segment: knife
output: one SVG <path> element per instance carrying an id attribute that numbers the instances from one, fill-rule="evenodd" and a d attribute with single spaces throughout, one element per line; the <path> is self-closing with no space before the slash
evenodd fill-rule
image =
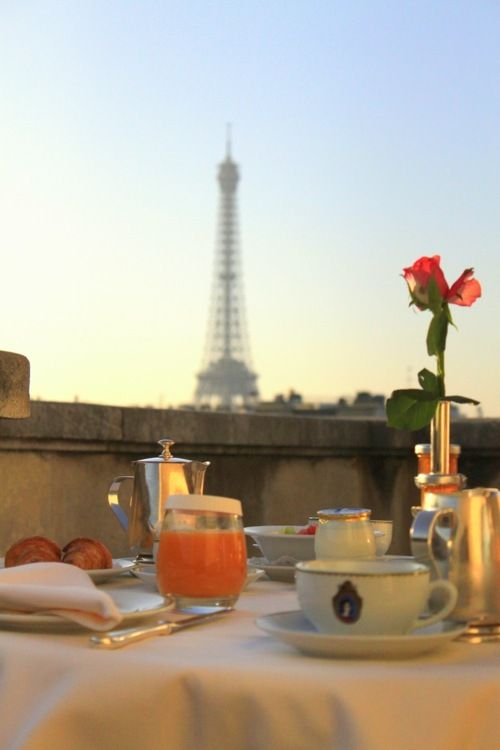
<path id="1" fill-rule="evenodd" d="M 203 613 L 199 613 L 174 621 L 170 621 L 162 620 L 152 625 L 145 625 L 141 627 L 134 627 L 117 630 L 109 631 L 105 633 L 92 635 L 89 640 L 92 645 L 102 648 L 109 649 L 114 649 L 123 647 L 140 641 L 153 636 L 162 635 L 170 635 L 176 632 L 217 618 L 223 614 L 233 610 L 233 607 L 223 607 L 211 608 L 205 607 Z"/>

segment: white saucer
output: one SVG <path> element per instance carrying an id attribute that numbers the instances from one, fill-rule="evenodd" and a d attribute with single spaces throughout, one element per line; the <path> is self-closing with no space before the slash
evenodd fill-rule
<path id="1" fill-rule="evenodd" d="M 133 571 L 136 565 L 135 561 L 126 558 L 112 559 L 112 567 L 107 569 L 88 570 L 86 571 L 95 583 L 101 583 L 122 575 Z"/>
<path id="2" fill-rule="evenodd" d="M 146 566 L 141 566 L 140 563 L 132 573 L 141 580 L 149 588 L 157 592 L 156 570 L 156 566 L 150 564 Z M 265 575 L 265 570 L 248 565 L 247 576 L 243 590 L 245 590 L 253 583 Z"/>
<path id="3" fill-rule="evenodd" d="M 295 565 L 278 565 L 269 563 L 264 557 L 259 557 L 255 558 L 249 558 L 248 563 L 249 567 L 263 570 L 271 580 L 292 583 L 294 583 L 295 579 Z"/>
<path id="4" fill-rule="evenodd" d="M 159 594 L 136 589 L 120 588 L 113 589 L 111 586 L 107 591 L 123 616 L 120 627 L 133 623 L 139 620 L 161 615 L 175 606 L 171 598 L 164 598 Z M 0 629 L 10 629 L 26 631 L 71 631 L 85 629 L 82 625 L 55 615 L 47 614 L 13 612 L 1 611 L 0 616 Z"/>
<path id="5" fill-rule="evenodd" d="M 300 610 L 273 614 L 258 618 L 255 624 L 261 629 L 273 636 L 293 646 L 304 653 L 315 656 L 345 658 L 368 658 L 391 659 L 416 657 L 439 648 L 461 635 L 468 628 L 466 623 L 449 620 L 418 630 L 406 635 L 378 635 L 372 636 L 350 635 L 344 636 L 319 633 Z"/>
<path id="6" fill-rule="evenodd" d="M 265 571 L 258 567 L 254 567 L 248 564 L 247 571 L 247 576 L 244 588 L 244 590 L 248 589 L 252 583 L 253 583 L 266 575 Z"/>

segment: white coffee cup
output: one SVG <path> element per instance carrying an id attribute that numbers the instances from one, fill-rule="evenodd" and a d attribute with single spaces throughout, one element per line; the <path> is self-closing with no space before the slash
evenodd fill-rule
<path id="1" fill-rule="evenodd" d="M 296 582 L 299 604 L 305 615 L 320 632 L 341 635 L 363 635 L 404 634 L 440 621 L 449 615 L 456 606 L 457 592 L 454 585 L 444 580 L 431 581 L 428 567 L 410 559 L 373 559 L 369 560 L 318 560 L 299 562 L 296 566 Z M 440 609 L 427 616 L 418 617 L 428 608 L 431 594 L 439 592 Z"/>
<path id="2" fill-rule="evenodd" d="M 370 523 L 374 533 L 376 549 L 376 556 L 379 557 L 385 555 L 391 544 L 393 531 L 393 524 L 392 520 L 372 520 L 371 518 Z"/>

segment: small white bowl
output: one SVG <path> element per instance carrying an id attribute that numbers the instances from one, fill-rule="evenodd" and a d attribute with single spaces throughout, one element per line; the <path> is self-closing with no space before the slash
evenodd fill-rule
<path id="1" fill-rule="evenodd" d="M 246 534 L 254 540 L 269 563 L 275 563 L 279 561 L 288 561 L 292 563 L 295 561 L 301 561 L 315 559 L 314 535 L 303 535 L 287 533 L 283 533 L 284 528 L 294 528 L 296 533 L 305 526 L 283 525 L 278 526 L 265 526 L 247 527 L 244 529 Z"/>

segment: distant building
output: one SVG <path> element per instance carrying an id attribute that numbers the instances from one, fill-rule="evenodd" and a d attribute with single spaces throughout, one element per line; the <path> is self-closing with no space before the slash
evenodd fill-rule
<path id="1" fill-rule="evenodd" d="M 279 394 L 271 401 L 262 401 L 257 404 L 254 410 L 259 413 L 276 414 L 286 414 L 298 416 L 328 416 L 348 418 L 385 417 L 385 395 L 373 395 L 365 391 L 359 392 L 351 402 L 344 398 L 340 398 L 337 402 L 329 403 L 318 403 L 304 402 L 302 396 L 292 389 L 287 395 Z"/>
<path id="2" fill-rule="evenodd" d="M 384 395 L 373 395 L 366 391 L 362 391 L 357 393 L 354 399 L 351 403 L 347 403 L 344 399 L 339 399 L 337 406 L 337 416 L 360 417 L 385 417 L 385 405 L 386 399 Z"/>

